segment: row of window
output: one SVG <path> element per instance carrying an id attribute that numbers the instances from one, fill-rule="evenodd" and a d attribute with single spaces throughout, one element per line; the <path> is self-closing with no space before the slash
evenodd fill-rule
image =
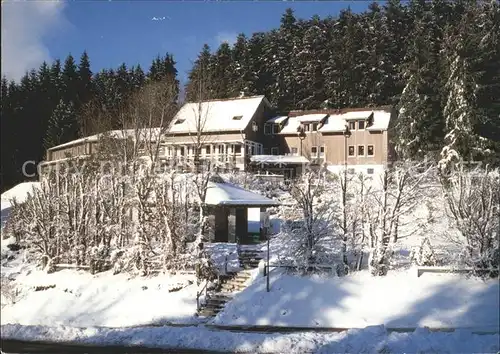
<path id="1" fill-rule="evenodd" d="M 359 130 L 364 130 L 366 126 L 366 120 L 358 120 L 356 121 L 349 121 L 348 125 L 350 131 Z M 266 123 L 264 126 L 264 134 L 267 135 L 277 134 L 279 131 L 279 124 L 271 123 Z M 303 123 L 302 126 L 304 132 L 314 132 L 318 131 L 319 127 L 319 123 L 315 122 L 316 123 Z"/>
<path id="2" fill-rule="evenodd" d="M 364 130 L 366 125 L 366 121 L 364 120 L 359 120 L 357 121 L 349 121 L 349 130 Z"/>
<path id="3" fill-rule="evenodd" d="M 209 154 L 213 153 L 224 154 L 224 153 L 228 154 L 241 154 L 242 149 L 242 145 L 234 144 L 236 145 L 228 145 L 225 152 L 224 145 L 219 145 L 215 147 L 213 152 L 210 145 L 204 146 L 205 154 Z M 171 148 L 171 147 L 165 148 L 168 156 L 177 155 L 184 156 L 187 151 L 187 155 L 195 155 L 195 147 L 188 146 L 187 148 L 181 146 Z M 249 147 L 249 153 L 252 153 L 250 145 Z M 203 151 L 203 147 L 202 150 L 200 153 Z"/>
<path id="4" fill-rule="evenodd" d="M 356 150 L 355 146 L 351 145 L 348 148 L 348 155 L 349 157 L 362 156 L 360 157 L 367 156 L 374 156 L 374 146 L 372 145 L 367 145 L 365 150 L 365 145 L 358 145 L 357 148 L 357 156 L 356 154 Z"/>
<path id="5" fill-rule="evenodd" d="M 361 156 L 359 157 L 370 156 L 374 156 L 374 145 L 357 145 L 357 156 L 356 153 L 356 147 L 353 145 L 350 146 L 348 146 L 348 156 L 350 157 Z M 325 154 L 325 146 L 312 146 L 310 152 L 312 157 L 323 157 Z M 272 155 L 279 155 L 279 147 L 274 147 L 270 150 Z M 290 150 L 291 155 L 298 155 L 298 149 L 293 146 Z M 267 154 L 268 150 L 264 148 L 264 154 Z"/>

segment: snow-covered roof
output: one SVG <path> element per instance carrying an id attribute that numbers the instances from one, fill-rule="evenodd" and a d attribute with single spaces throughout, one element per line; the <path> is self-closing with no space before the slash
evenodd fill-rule
<path id="1" fill-rule="evenodd" d="M 184 104 L 174 118 L 169 130 L 170 133 L 193 133 L 200 129 L 204 132 L 229 131 L 240 131 L 246 129 L 261 103 L 266 100 L 264 95 L 259 96 L 246 97 L 223 100 L 217 100 L 201 102 L 192 102 Z"/>
<path id="2" fill-rule="evenodd" d="M 279 133 L 280 134 L 297 134 L 299 127 L 301 123 L 305 123 L 320 122 L 329 115 L 325 113 L 321 113 L 319 114 L 308 114 L 291 117 L 289 117 L 286 123 Z"/>
<path id="3" fill-rule="evenodd" d="M 100 138 L 107 137 L 119 139 L 129 138 L 127 137 L 133 138 L 138 135 L 142 138 L 159 136 L 163 128 L 143 128 L 145 129 L 138 129 L 113 130 L 70 141 L 66 143 L 55 146 L 48 149 L 49 150 L 55 150 L 81 144 L 87 142 L 97 142 Z"/>
<path id="4" fill-rule="evenodd" d="M 297 129 L 298 129 L 300 125 L 300 121 L 296 118 L 298 117 L 289 117 L 285 124 L 278 134 L 297 134 Z"/>
<path id="5" fill-rule="evenodd" d="M 296 164 L 309 163 L 309 161 L 306 157 L 302 156 L 286 155 L 254 155 L 249 159 L 253 162 L 260 164 Z"/>
<path id="6" fill-rule="evenodd" d="M 373 113 L 373 124 L 365 129 L 369 131 L 386 130 L 388 129 L 391 113 L 387 111 L 381 110 L 367 110 L 365 111 L 356 111 L 348 112 L 340 114 L 333 114 L 328 117 L 325 121 L 323 126 L 318 130 L 323 133 L 330 132 L 343 132 L 348 121 L 352 120 L 363 119 L 367 119 Z"/>
<path id="7" fill-rule="evenodd" d="M 297 118 L 301 123 L 304 122 L 318 122 L 325 118 L 327 115 L 326 113 L 322 113 L 320 114 L 309 114 L 297 116 L 294 118 Z"/>
<path id="8" fill-rule="evenodd" d="M 367 130 L 371 131 L 378 130 L 387 130 L 389 126 L 391 115 L 391 113 L 386 111 L 376 110 L 377 111 L 373 111 L 374 115 L 373 125 L 367 128 Z"/>
<path id="9" fill-rule="evenodd" d="M 279 202 L 258 194 L 249 191 L 227 182 L 221 183 L 209 182 L 206 194 L 205 201 L 207 205 L 221 206 L 226 205 L 242 205 L 246 206 L 250 205 L 259 206 L 274 206 L 279 205 Z"/>
<path id="10" fill-rule="evenodd" d="M 285 121 L 288 117 L 289 116 L 276 116 L 278 117 L 274 117 L 268 120 L 267 123 L 274 123 L 279 124 Z"/>

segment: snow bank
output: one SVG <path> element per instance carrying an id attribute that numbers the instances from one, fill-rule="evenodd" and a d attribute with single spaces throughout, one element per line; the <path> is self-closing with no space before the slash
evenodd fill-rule
<path id="1" fill-rule="evenodd" d="M 205 247 L 210 255 L 212 260 L 219 271 L 223 272 L 225 268 L 226 256 L 227 258 L 227 271 L 229 272 L 238 271 L 242 268 L 240 268 L 237 250 L 237 243 L 207 243 Z"/>
<path id="2" fill-rule="evenodd" d="M 267 294 L 265 278 L 261 276 L 251 285 L 237 295 L 212 322 L 216 324 L 233 325 L 263 325 L 309 327 L 363 328 L 367 326 L 384 324 L 389 327 L 415 328 L 424 326 L 438 328 L 473 328 L 498 330 L 500 321 L 499 310 L 499 285 L 498 280 L 485 281 L 452 274 L 425 274 L 418 278 L 415 270 L 390 272 L 386 277 L 373 277 L 366 271 L 358 272 L 346 277 L 338 278 L 316 276 L 304 277 L 281 274 L 277 270 L 272 272 L 271 291 Z"/>
<path id="3" fill-rule="evenodd" d="M 120 329 L 55 327 L 6 325 L 1 327 L 2 339 L 57 341 L 69 341 L 81 344 L 139 346 L 154 348 L 188 348 L 198 350 L 212 350 L 232 352 L 263 353 L 290 353 L 288 354 L 345 352 L 352 353 L 400 353 L 404 352 L 419 353 L 434 353 L 438 352 L 455 353 L 469 353 L 474 352 L 493 353 L 499 350 L 499 335 L 477 335 L 467 331 L 447 333 L 434 333 L 422 328 L 410 333 L 388 333 L 383 326 L 336 333 L 303 332 L 287 334 L 269 333 L 243 333 L 211 330 L 205 327 L 184 327 L 134 328 Z"/>
<path id="4" fill-rule="evenodd" d="M 19 184 L 7 191 L 1 194 L 2 205 L 2 209 L 4 209 L 4 202 L 8 202 L 13 199 L 20 203 L 26 201 L 28 194 L 32 193 L 34 189 L 39 188 L 41 182 L 24 182 Z"/>
<path id="5" fill-rule="evenodd" d="M 196 311 L 196 296 L 197 286 L 193 275 L 162 275 L 149 278 L 143 277 L 130 277 L 124 274 L 113 275 L 109 272 L 92 275 L 83 271 L 65 270 L 49 274 L 35 270 L 17 275 L 16 284 L 21 293 L 19 301 L 2 309 L 1 324 L 16 323 L 27 325 L 103 326 L 117 327 L 164 323 L 191 323 L 196 322 L 194 315 Z M 36 287 L 47 287 L 47 290 L 35 291 Z M 176 292 L 176 288 L 183 288 Z"/>
<path id="6" fill-rule="evenodd" d="M 29 194 L 33 193 L 33 189 L 39 188 L 40 184 L 39 182 L 24 182 L 19 184 L 7 191 L 1 194 L 1 227 L 3 228 L 7 222 L 12 206 L 11 200 L 15 199 L 19 203 L 25 202 Z"/>

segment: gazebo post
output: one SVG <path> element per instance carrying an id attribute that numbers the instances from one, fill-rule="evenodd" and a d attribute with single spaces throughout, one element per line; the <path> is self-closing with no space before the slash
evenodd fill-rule
<path id="1" fill-rule="evenodd" d="M 218 206 L 214 208 L 214 215 L 215 233 L 214 231 L 215 237 L 215 242 L 229 242 L 229 235 L 228 214 L 228 209 L 222 206 Z"/>
<path id="2" fill-rule="evenodd" d="M 235 226 L 237 238 L 240 244 L 244 244 L 248 243 L 248 208 L 245 206 L 239 206 L 235 208 Z"/>

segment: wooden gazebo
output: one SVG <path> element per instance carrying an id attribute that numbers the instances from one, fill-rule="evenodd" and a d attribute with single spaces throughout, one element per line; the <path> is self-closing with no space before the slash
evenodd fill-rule
<path id="1" fill-rule="evenodd" d="M 256 193 L 244 189 L 233 184 L 221 181 L 217 182 L 210 181 L 208 187 L 205 200 L 205 204 L 209 207 L 211 213 L 214 217 L 213 232 L 213 236 L 212 240 L 215 242 L 232 242 L 242 244 L 249 244 L 254 242 L 248 231 L 248 208 L 260 208 L 261 213 L 266 211 L 267 207 L 278 206 L 279 202 Z M 228 220 L 234 220 L 234 230 L 232 229 L 233 223 Z"/>

